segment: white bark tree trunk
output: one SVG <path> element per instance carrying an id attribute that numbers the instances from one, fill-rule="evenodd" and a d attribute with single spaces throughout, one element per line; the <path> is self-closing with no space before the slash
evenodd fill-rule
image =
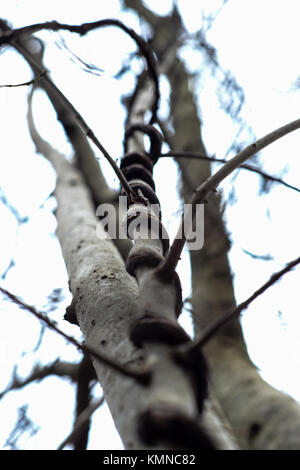
<path id="1" fill-rule="evenodd" d="M 148 346 L 141 350 L 134 347 L 129 337 L 131 327 L 140 315 L 149 291 L 148 304 L 153 309 L 173 317 L 174 305 L 172 299 L 176 294 L 171 288 L 158 285 L 153 287 L 157 295 L 153 296 L 152 281 L 141 288 L 143 292 L 142 303 L 138 301 L 139 291 L 135 279 L 126 272 L 124 262 L 113 243 L 107 236 L 94 215 L 94 208 L 90 194 L 79 171 L 38 136 L 33 124 L 32 116 L 29 112 L 29 123 L 32 137 L 39 152 L 43 154 L 53 165 L 57 174 L 57 181 L 55 193 L 58 206 L 56 211 L 57 223 L 57 233 L 61 246 L 69 277 L 69 286 L 73 296 L 73 306 L 87 346 L 96 350 L 132 369 L 151 367 L 151 382 L 147 386 L 139 384 L 135 379 L 126 377 L 93 358 L 93 363 L 106 400 L 126 449 L 151 449 L 178 448 L 176 441 L 162 439 L 151 436 L 152 443 L 146 443 L 140 430 L 140 417 L 154 408 L 159 413 L 166 413 L 167 419 L 170 411 L 197 422 L 197 409 L 193 387 L 184 369 L 176 365 L 168 348 L 160 345 Z M 232 448 L 232 444 L 212 409 L 207 407 L 200 421 L 218 448 Z M 141 285 L 146 280 L 142 270 L 140 278 Z M 161 291 L 160 298 L 157 291 Z"/>

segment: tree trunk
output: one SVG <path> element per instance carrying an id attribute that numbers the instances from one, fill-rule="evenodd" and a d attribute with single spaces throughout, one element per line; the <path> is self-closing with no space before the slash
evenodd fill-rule
<path id="1" fill-rule="evenodd" d="M 205 347 L 205 354 L 209 364 L 211 393 L 208 401 L 202 389 L 205 364 L 201 350 L 196 358 L 185 357 L 171 341 L 177 341 L 176 345 L 191 341 L 177 323 L 180 303 L 180 283 L 175 275 L 172 279 L 161 279 L 147 257 L 151 251 L 151 262 L 163 259 L 165 248 L 161 240 L 134 240 L 133 248 L 126 242 L 117 248 L 97 221 L 95 214 L 95 204 L 115 198 L 96 170 L 97 166 L 84 135 L 80 135 L 61 100 L 47 79 L 44 86 L 63 124 L 77 156 L 78 168 L 53 149 L 37 135 L 31 115 L 29 121 L 31 134 L 37 148 L 53 165 L 57 174 L 56 196 L 58 204 L 56 214 L 58 226 L 57 231 L 69 277 L 69 286 L 73 296 L 73 308 L 87 346 L 122 364 L 129 376 L 93 357 L 93 363 L 115 423 L 126 449 L 180 449 L 184 448 L 213 449 L 231 449 L 237 447 L 224 428 L 228 422 L 232 428 L 239 447 L 247 449 L 298 449 L 300 445 L 300 407 L 295 401 L 275 390 L 263 381 L 249 359 L 240 324 L 237 318 L 227 323 Z M 235 305 L 232 279 L 227 253 L 230 245 L 223 222 L 219 196 L 211 196 L 206 206 L 205 217 L 205 245 L 201 251 L 191 251 L 194 323 L 197 336 Z M 125 5 L 138 11 L 154 30 L 152 44 L 171 86 L 171 119 L 174 131 L 168 143 L 177 150 L 206 153 L 201 134 L 201 126 L 188 74 L 184 65 L 177 55 L 177 39 L 184 30 L 180 17 L 175 7 L 170 17 L 157 17 L 138 0 L 124 0 Z M 182 198 L 188 202 L 199 183 L 210 176 L 210 164 L 191 160 L 178 160 L 182 178 Z M 148 373 L 148 382 L 139 381 L 140 372 Z M 14 46 L 27 58 L 18 41 L 14 41 Z M 124 260 L 131 247 L 126 270 Z M 133 330 L 143 336 L 133 339 Z M 37 65 L 29 61 L 34 70 L 38 71 Z M 138 197 L 134 204 L 142 206 Z"/>
<path id="2" fill-rule="evenodd" d="M 226 324 L 212 340 L 205 347 L 206 356 L 210 366 L 210 376 L 213 389 L 231 426 L 241 448 L 248 449 L 299 449 L 300 407 L 293 399 L 279 392 L 262 380 L 259 374 L 249 358 L 239 321 L 235 319 Z M 204 247 L 200 250 L 191 251 L 193 317 L 196 337 L 229 310 L 233 310 L 236 306 L 233 289 L 233 282 L 227 255 L 230 244 L 222 218 L 219 196 L 212 195 L 205 207 L 205 236 Z M 179 35 L 185 31 L 176 7 L 168 17 L 157 17 L 138 0 L 124 0 L 124 5 L 135 10 L 151 26 L 153 33 L 151 44 L 161 64 L 169 53 L 172 58 L 163 69 L 169 81 L 171 90 L 171 111 L 169 119 L 173 126 L 174 131 L 169 142 L 173 150 L 192 151 L 205 155 L 206 151 L 201 136 L 201 123 L 198 115 L 189 75 L 184 65 L 177 55 L 177 45 L 179 45 Z M 210 163 L 189 159 L 177 159 L 182 177 L 182 196 L 186 204 L 190 201 L 194 191 L 210 174 Z"/>
<path id="3" fill-rule="evenodd" d="M 126 272 L 124 262 L 113 243 L 96 218 L 91 195 L 79 170 L 39 137 L 34 126 L 30 103 L 28 120 L 31 134 L 37 148 L 52 164 L 57 174 L 56 195 L 58 207 L 56 213 L 58 226 L 57 231 L 69 277 L 69 286 L 73 296 L 73 308 L 87 346 L 112 358 L 131 370 L 144 370 L 148 367 L 151 373 L 151 382 L 143 385 L 132 378 L 127 378 L 93 357 L 93 363 L 106 400 L 126 449 L 141 449 L 221 448 L 232 448 L 231 441 L 212 407 L 207 402 L 203 413 L 199 415 L 197 398 L 194 387 L 194 381 L 178 361 L 174 359 L 170 345 L 158 340 L 143 338 L 146 344 L 137 348 L 129 337 L 133 327 L 145 314 L 150 307 L 154 320 L 162 318 L 186 340 L 186 335 L 176 323 L 177 287 L 172 283 L 162 282 L 151 274 L 153 270 L 141 265 L 137 271 L 138 287 L 135 279 Z M 138 242 L 133 251 L 134 256 L 140 247 Z"/>

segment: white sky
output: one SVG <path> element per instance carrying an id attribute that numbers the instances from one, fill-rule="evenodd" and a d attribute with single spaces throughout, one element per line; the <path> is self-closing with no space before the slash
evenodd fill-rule
<path id="1" fill-rule="evenodd" d="M 54 235 L 56 223 L 51 211 L 56 203 L 52 200 L 44 201 L 54 188 L 55 178 L 49 164 L 34 152 L 25 121 L 27 88 L 0 88 L 0 133 L 1 139 L 0 184 L 8 200 L 24 216 L 29 215 L 31 220 L 17 231 L 15 217 L 0 203 L 1 229 L 1 246 L 6 246 L 0 257 L 0 273 L 4 270 L 13 254 L 17 264 L 1 284 L 41 309 L 53 288 L 64 287 L 65 305 L 68 305 L 65 268 L 59 253 L 59 245 Z M 229 0 L 209 33 L 208 38 L 218 50 L 218 57 L 223 69 L 231 71 L 245 92 L 246 100 L 242 115 L 257 137 L 299 117 L 300 94 L 294 86 L 299 75 L 298 52 L 300 33 L 298 22 L 300 6 L 298 0 Z M 227 208 L 226 218 L 233 243 L 230 256 L 237 300 L 242 301 L 288 261 L 299 256 L 299 194 L 278 185 L 265 195 L 259 196 L 260 181 L 258 176 L 241 171 L 234 181 L 237 202 Z M 84 39 L 65 33 L 68 44 L 84 61 L 95 63 L 104 70 L 100 78 L 86 74 L 70 61 L 68 55 L 55 46 L 57 35 L 47 32 L 39 34 L 48 44 L 46 59 L 51 75 L 61 89 L 79 110 L 112 156 L 120 157 L 122 153 L 123 124 L 124 114 L 119 101 L 120 95 L 129 91 L 134 81 L 128 77 L 118 82 L 113 77 L 120 67 L 122 62 L 135 47 L 130 39 L 116 29 L 110 28 L 90 34 Z M 298 289 L 300 278 L 299 269 L 288 275 L 253 304 L 243 315 L 243 324 L 250 355 L 265 379 L 275 386 L 300 400 L 298 373 L 300 362 Z M 19 392 L 12 393 L 0 402 L 0 447 L 16 421 L 16 408 L 26 402 L 30 404 L 28 415 L 42 428 L 31 440 L 25 435 L 20 441 L 21 447 L 31 449 L 56 448 L 69 432 L 72 423 L 73 397 L 72 387 L 59 379 L 51 378 L 40 384 L 34 384 Z M 118 0 L 102 2 L 91 0 L 70 2 L 54 0 L 50 2 L 1 0 L 1 15 L 16 27 L 53 19 L 69 23 L 80 23 L 108 17 L 119 18 L 138 32 L 144 32 L 136 16 L 120 12 Z M 35 357 L 32 353 L 22 358 L 22 352 L 33 350 L 39 335 L 39 323 L 28 314 L 5 302 L 0 307 L 3 322 L 0 334 L 0 390 L 7 384 L 14 364 L 18 363 L 23 375 L 30 371 Z M 203 136 L 208 152 L 221 157 L 225 155 L 238 129 L 220 109 L 216 94 L 216 82 L 206 72 L 197 83 L 196 94 L 201 106 L 201 115 L 204 123 Z M 299 187 L 299 163 L 300 131 L 296 131 L 262 152 L 261 160 L 264 170 L 276 176 L 283 173 L 286 181 Z M 176 194 L 177 174 L 175 165 L 163 159 L 158 165 L 156 173 L 159 194 L 168 230 L 173 234 L 177 224 L 168 222 L 180 207 L 170 202 L 171 191 Z M 67 155 L 71 150 L 44 95 L 36 95 L 35 110 L 38 127 L 43 137 Z M 95 413 L 89 449 L 108 449 L 121 448 L 120 439 L 116 437 L 108 411 L 104 407 Z M 9 51 L 0 56 L 1 65 L 0 84 L 24 82 L 32 77 L 29 68 L 15 52 Z M 53 333 L 47 331 L 39 355 L 41 362 L 46 363 L 60 356 L 67 361 L 78 357 L 76 351 Z M 202 26 L 198 0 L 179 0 L 178 4 L 187 28 L 194 33 Z M 201 55 L 185 47 L 181 52 L 194 72 L 202 67 Z M 185 296 L 189 294 L 189 270 L 185 254 L 179 268 Z M 148 0 L 148 4 L 162 14 L 166 14 L 172 2 Z M 262 255 L 271 254 L 275 259 L 269 262 L 254 260 L 244 253 L 243 249 Z M 206 12 L 215 10 L 221 2 L 209 0 L 200 2 Z M 230 177 L 222 186 L 225 199 L 229 194 L 233 181 Z M 103 168 L 112 184 L 117 185 L 117 180 L 104 162 Z M 77 328 L 61 323 L 65 329 L 80 338 Z M 52 316 L 58 321 L 63 317 L 63 307 Z M 162 80 L 162 91 L 168 88 Z M 162 109 L 167 109 L 167 103 L 162 102 Z M 165 189 L 166 175 L 170 182 Z"/>

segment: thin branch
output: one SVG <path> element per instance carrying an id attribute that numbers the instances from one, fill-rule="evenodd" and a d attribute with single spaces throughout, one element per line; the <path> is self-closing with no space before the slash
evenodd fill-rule
<path id="1" fill-rule="evenodd" d="M 242 248 L 242 251 L 246 254 L 254 259 L 256 259 L 264 261 L 269 261 L 274 259 L 270 254 L 262 255 L 255 254 L 246 250 Z"/>
<path id="2" fill-rule="evenodd" d="M 20 389 L 26 386 L 35 381 L 39 382 L 50 375 L 54 375 L 62 377 L 67 377 L 73 381 L 77 380 L 76 379 L 79 365 L 58 360 L 56 360 L 52 363 L 44 366 L 45 365 L 36 364 L 31 372 L 29 376 L 24 379 L 19 378 L 16 371 L 14 372 L 12 380 L 8 387 L 0 393 L 0 399 L 2 399 L 4 395 L 14 390 Z"/>
<path id="3" fill-rule="evenodd" d="M 48 72 L 45 70 L 41 72 L 35 77 L 29 81 L 17 84 L 10 84 L 0 85 L 0 88 L 9 87 L 17 87 L 28 86 L 35 83 L 37 81 Z"/>
<path id="4" fill-rule="evenodd" d="M 27 404 L 18 408 L 17 413 L 18 411 L 18 416 L 16 422 L 5 443 L 4 444 L 4 448 L 9 446 L 11 450 L 20 450 L 17 446 L 18 440 L 27 432 L 30 437 L 34 435 L 39 431 L 40 427 L 34 424 L 32 420 L 28 417 L 27 413 L 28 409 L 28 405 Z"/>
<path id="5" fill-rule="evenodd" d="M 123 188 L 129 199 L 131 201 L 135 194 L 122 172 L 115 161 L 97 138 L 92 130 L 81 115 L 61 91 L 58 87 L 56 87 L 46 75 L 40 79 L 47 81 L 58 96 L 63 102 L 74 118 L 76 123 L 84 133 L 96 146 L 107 160 L 113 169 Z M 35 68 L 39 74 L 43 75 L 47 72 L 22 45 L 11 38 L 12 44 L 10 44 L 23 54 Z M 8 28 L 6 24 L 3 20 L 0 20 L 0 27 L 4 28 Z M 14 30 L 6 29 L 0 36 L 0 44 L 1 42 L 1 38 L 4 33 L 9 33 Z"/>
<path id="6" fill-rule="evenodd" d="M 104 71 L 104 70 L 93 64 L 86 62 L 80 57 L 72 50 L 68 46 L 65 40 L 59 32 L 58 34 L 59 38 L 59 42 L 55 40 L 55 43 L 59 49 L 63 49 L 65 50 L 72 56 L 71 61 L 76 63 L 77 62 L 79 63 L 82 70 L 93 75 L 97 76 L 101 76 L 101 75 Z"/>
<path id="7" fill-rule="evenodd" d="M 39 31 L 46 30 L 50 30 L 54 31 L 65 30 L 79 34 L 82 36 L 95 29 L 108 26 L 115 26 L 121 29 L 135 41 L 139 48 L 141 53 L 147 62 L 148 72 L 154 83 L 155 87 L 155 97 L 152 109 L 152 116 L 150 121 L 150 125 L 156 121 L 156 115 L 159 104 L 159 85 L 158 76 L 156 70 L 156 60 L 151 46 L 140 36 L 132 29 L 128 27 L 120 21 L 116 19 L 105 19 L 89 23 L 84 23 L 80 25 L 70 25 L 61 23 L 54 21 L 39 23 L 15 29 L 7 29 L 0 34 L 0 45 L 7 43 L 25 34 L 32 34 Z"/>
<path id="8" fill-rule="evenodd" d="M 21 216 L 21 215 L 18 211 L 8 200 L 2 188 L 0 186 L 0 203 L 1 201 L 3 205 L 7 207 L 7 208 L 12 214 L 15 218 L 19 226 L 22 224 L 27 223 L 29 219 L 29 217 L 27 216 Z"/>
<path id="9" fill-rule="evenodd" d="M 76 438 L 81 431 L 83 426 L 87 423 L 92 415 L 104 402 L 104 397 L 99 398 L 101 399 L 96 400 L 88 405 L 85 410 L 83 410 L 77 418 L 73 428 L 71 432 L 58 447 L 57 450 L 62 450 L 68 443 L 72 443 Z"/>
<path id="10" fill-rule="evenodd" d="M 110 367 L 121 374 L 125 376 L 130 377 L 134 379 L 141 384 L 145 385 L 149 384 L 151 377 L 151 373 L 149 370 L 145 370 L 139 371 L 133 370 L 121 364 L 115 360 L 110 358 L 93 348 L 87 346 L 81 343 L 71 336 L 67 334 L 58 328 L 55 323 L 48 318 L 45 314 L 39 311 L 34 307 L 27 304 L 21 300 L 19 298 L 2 287 L 0 287 L 0 291 L 9 298 L 15 303 L 21 307 L 29 311 L 40 320 L 46 324 L 49 328 L 55 331 L 69 342 L 85 353 L 89 353 L 102 363 Z"/>
<path id="11" fill-rule="evenodd" d="M 223 163 L 227 164 L 228 160 L 222 158 L 218 158 L 213 156 L 208 156 L 201 154 L 193 152 L 187 151 L 177 151 L 169 150 L 171 151 L 160 154 L 160 158 L 165 157 L 170 157 L 172 156 L 176 158 L 189 158 L 201 160 L 206 161 L 210 161 L 218 163 Z M 266 180 L 274 181 L 283 185 L 290 189 L 300 192 L 300 188 L 294 186 L 290 184 L 285 182 L 285 181 L 278 177 L 273 176 L 267 173 L 256 167 L 246 164 L 242 164 L 239 168 L 254 172 L 262 176 Z"/>
<path id="12" fill-rule="evenodd" d="M 109 163 L 113 169 L 120 182 L 120 183 L 130 200 L 134 197 L 134 192 L 130 186 L 127 180 L 120 169 L 115 161 L 101 143 L 95 135 L 91 128 L 87 124 L 82 116 L 60 90 L 60 89 L 55 86 L 55 90 L 58 95 L 64 102 L 66 106 L 70 111 L 86 136 L 89 137 L 96 146 L 102 153 Z M 39 70 L 42 67 L 38 66 Z"/>
<path id="13" fill-rule="evenodd" d="M 253 293 L 249 298 L 238 305 L 234 310 L 227 313 L 210 326 L 197 341 L 193 342 L 189 349 L 201 348 L 205 344 L 215 335 L 218 330 L 230 320 L 240 315 L 241 312 L 247 308 L 254 300 L 265 292 L 268 288 L 272 286 L 284 275 L 293 269 L 297 265 L 300 263 L 300 256 L 298 258 L 288 263 L 284 268 L 277 272 L 272 275 L 269 280 Z"/>
<path id="14" fill-rule="evenodd" d="M 281 127 L 261 138 L 252 144 L 248 146 L 231 159 L 225 164 L 215 173 L 208 178 L 196 189 L 195 193 L 190 202 L 188 208 L 182 216 L 182 220 L 170 250 L 165 260 L 158 269 L 157 274 L 164 277 L 169 278 L 175 270 L 184 246 L 188 232 L 190 231 L 193 211 L 197 204 L 205 203 L 207 194 L 211 191 L 215 191 L 217 186 L 228 176 L 243 163 L 258 152 L 272 143 L 291 132 L 300 128 L 300 118 Z"/>
<path id="15" fill-rule="evenodd" d="M 69 110 L 68 106 L 58 93 L 57 88 L 48 75 L 39 82 L 40 87 L 45 91 L 56 112 L 58 120 L 60 121 L 67 136 L 73 148 L 76 161 L 82 171 L 84 178 L 91 190 L 94 203 L 96 207 L 102 202 L 115 201 L 116 197 L 115 191 L 108 186 L 103 175 L 87 138 L 83 133 L 77 122 L 74 122 L 73 114 Z M 26 41 L 12 41 L 11 44 L 21 55 L 28 63 L 35 74 L 44 68 L 43 61 L 44 50 L 45 48 L 43 42 L 37 38 L 33 39 L 39 44 L 39 52 L 34 52 L 26 48 Z M 127 244 L 124 240 L 115 242 L 125 258 Z M 30 98 L 29 97 L 28 102 L 31 107 Z M 30 115 L 30 109 L 27 114 Z M 32 126 L 29 127 L 31 132 Z M 34 135 L 38 134 L 35 131 Z"/>
<path id="16" fill-rule="evenodd" d="M 13 258 L 12 257 L 9 263 L 2 274 L 1 275 L 1 279 L 4 280 L 5 280 L 8 273 L 14 266 L 15 268 L 15 262 Z"/>

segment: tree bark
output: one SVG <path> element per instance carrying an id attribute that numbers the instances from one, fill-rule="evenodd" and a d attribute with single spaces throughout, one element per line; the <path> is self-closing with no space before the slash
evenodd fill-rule
<path id="1" fill-rule="evenodd" d="M 248 356 L 239 320 L 235 319 L 227 323 L 205 347 L 206 356 L 210 366 L 210 376 L 213 389 L 232 428 L 240 446 L 245 449 L 299 449 L 300 407 L 296 402 L 286 395 L 279 392 L 263 381 Z M 199 251 L 190 251 L 192 274 L 192 293 L 193 317 L 196 336 L 203 332 L 207 326 L 213 323 L 229 310 L 233 310 L 236 306 L 233 288 L 233 282 L 227 254 L 230 246 L 230 242 L 223 223 L 220 197 L 212 194 L 205 208 L 205 238 L 204 247 Z M 201 124 L 196 106 L 189 75 L 184 65 L 177 55 L 176 46 L 179 36 L 184 30 L 178 11 L 174 8 L 168 17 L 157 17 L 138 0 L 124 0 L 124 5 L 134 10 L 151 26 L 153 33 L 151 43 L 161 64 L 170 51 L 173 59 L 168 61 L 168 66 L 163 69 L 170 83 L 171 93 L 170 103 L 171 109 L 169 118 L 174 130 L 169 143 L 174 150 L 193 151 L 205 155 L 206 151 L 201 135 Z M 188 159 L 177 159 L 182 177 L 182 196 L 186 204 L 190 201 L 194 191 L 211 173 L 210 164 L 206 162 Z"/>
<path id="2" fill-rule="evenodd" d="M 140 285 L 138 289 L 135 279 L 126 272 L 124 262 L 113 243 L 96 219 L 90 194 L 80 173 L 73 165 L 38 136 L 34 125 L 30 106 L 29 119 L 30 132 L 38 151 L 44 155 L 52 164 L 57 174 L 57 181 L 55 193 L 58 205 L 56 212 L 57 222 L 57 233 L 68 272 L 70 290 L 73 295 L 73 307 L 87 346 L 118 360 L 126 367 L 138 370 L 146 367 L 151 368 L 151 384 L 142 385 L 131 378 L 126 378 L 93 357 L 93 363 L 106 400 L 126 449 L 176 449 L 184 447 L 191 448 L 199 445 L 204 448 L 214 446 L 221 448 L 230 448 L 231 443 L 225 430 L 221 428 L 215 413 L 207 406 L 199 423 L 196 398 L 192 382 L 183 367 L 177 364 L 172 355 L 172 349 L 161 344 L 152 344 L 138 350 L 128 336 L 132 327 L 148 307 L 162 315 L 173 318 L 177 294 L 173 285 L 160 282 L 147 273 L 147 268 L 140 268 L 138 278 Z M 165 421 L 169 422 L 167 430 L 164 426 Z"/>

